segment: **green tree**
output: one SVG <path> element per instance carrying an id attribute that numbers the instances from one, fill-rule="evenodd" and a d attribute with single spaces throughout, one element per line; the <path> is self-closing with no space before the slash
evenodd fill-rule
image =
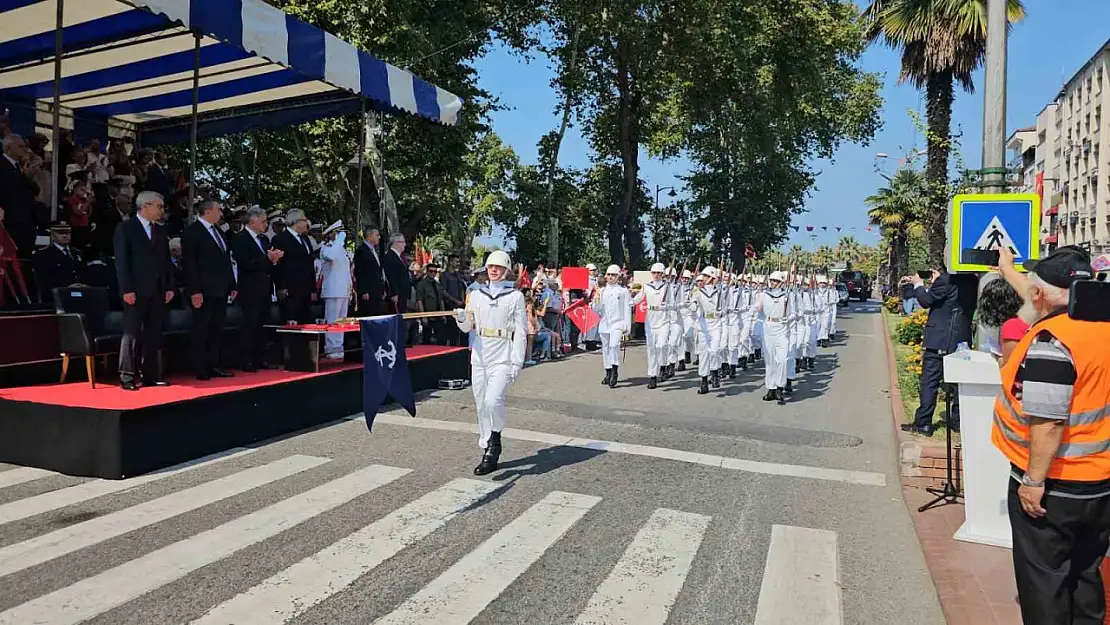
<path id="1" fill-rule="evenodd" d="M 868 40 L 877 41 L 901 52 L 901 79 L 925 90 L 928 129 L 926 178 L 929 186 L 929 208 L 924 217 L 930 265 L 943 267 L 949 192 L 949 153 L 952 145 L 950 123 L 956 83 L 969 92 L 973 89 L 972 76 L 985 57 L 987 0 L 872 0 L 864 12 Z M 1007 17 L 1010 25 L 1024 19 L 1025 11 L 1021 0 L 1007 0 Z"/>
<path id="2" fill-rule="evenodd" d="M 909 269 L 909 243 L 911 234 L 922 232 L 918 219 L 929 209 L 927 187 L 923 174 L 918 170 L 903 167 L 891 177 L 889 184 L 864 200 L 869 209 L 868 216 L 871 224 L 879 227 L 887 246 L 888 255 L 884 262 L 889 274 L 883 277 L 888 285 L 893 286 L 901 276 L 906 275 Z"/>

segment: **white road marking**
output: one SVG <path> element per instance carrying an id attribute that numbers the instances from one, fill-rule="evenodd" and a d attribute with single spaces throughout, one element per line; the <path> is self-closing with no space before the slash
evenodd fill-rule
<path id="1" fill-rule="evenodd" d="M 664 625 L 682 587 L 710 521 L 711 517 L 658 508 L 640 530 L 611 573 L 597 589 L 585 609 L 575 621 L 576 625 Z"/>
<path id="2" fill-rule="evenodd" d="M 120 511 L 79 523 L 0 549 L 0 569 L 5 575 L 11 574 L 176 516 L 234 496 L 258 487 L 329 462 L 330 459 L 296 455 L 267 464 L 247 469 L 231 475 L 127 508 Z"/>
<path id="3" fill-rule="evenodd" d="M 32 481 L 46 477 L 59 474 L 55 472 L 38 468 L 26 467 L 19 467 L 8 471 L 0 472 L 0 488 L 11 486 Z"/>
<path id="4" fill-rule="evenodd" d="M 386 616 L 376 621 L 376 625 L 466 625 L 518 577 L 534 563 L 602 498 L 555 491 L 534 505 Z"/>
<path id="5" fill-rule="evenodd" d="M 456 479 L 278 573 L 247 591 L 214 608 L 193 623 L 197 625 L 244 625 L 285 623 L 346 588 L 386 560 L 445 525 L 467 507 L 501 488 L 500 484 L 469 479 Z"/>
<path id="6" fill-rule="evenodd" d="M 624 410 L 614 410 L 613 414 L 620 416 L 644 416 L 644 413 L 638 411 Z"/>
<path id="7" fill-rule="evenodd" d="M 547 444 L 582 448 L 664 459 L 761 474 L 788 476 L 873 486 L 886 486 L 886 476 L 881 473 L 773 463 L 725 457 L 660 447 L 579 438 L 562 435 L 511 428 L 506 428 L 502 433 L 502 438 L 537 442 Z M 409 417 L 393 414 L 378 414 L 374 423 L 447 431 L 477 433 L 477 424 Z M 363 416 L 355 416 L 348 420 L 363 420 Z"/>
<path id="8" fill-rule="evenodd" d="M 839 625 L 843 623 L 836 533 L 828 531 L 780 525 L 773 525 L 754 625 Z"/>
<path id="9" fill-rule="evenodd" d="M 177 542 L 98 574 L 0 613 L 0 625 L 74 625 L 92 618 L 184 576 L 318 516 L 410 473 L 409 469 L 372 465 L 209 530 Z"/>
<path id="10" fill-rule="evenodd" d="M 0 505 L 0 525 L 22 519 L 86 501 L 109 494 L 128 490 L 132 488 L 215 463 L 240 457 L 255 452 L 254 448 L 237 448 L 200 458 L 151 473 L 122 480 L 95 480 L 31 497 Z"/>

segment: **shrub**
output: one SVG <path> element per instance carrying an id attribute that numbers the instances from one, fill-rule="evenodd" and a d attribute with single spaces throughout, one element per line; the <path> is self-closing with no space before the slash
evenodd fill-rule
<path id="1" fill-rule="evenodd" d="M 902 300 L 897 297 L 889 297 L 885 299 L 883 304 L 886 311 L 892 314 L 900 314 L 902 311 Z"/>
<path id="2" fill-rule="evenodd" d="M 921 343 L 923 338 L 925 324 L 927 320 L 928 314 L 926 310 L 920 309 L 901 320 L 895 329 L 894 334 L 895 339 L 900 343 L 906 345 L 917 345 Z"/>

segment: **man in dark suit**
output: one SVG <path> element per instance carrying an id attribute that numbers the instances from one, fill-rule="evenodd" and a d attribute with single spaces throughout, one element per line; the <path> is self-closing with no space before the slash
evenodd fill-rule
<path id="1" fill-rule="evenodd" d="M 396 233 L 390 236 L 390 249 L 385 253 L 382 264 L 388 283 L 390 299 L 394 312 L 403 314 L 406 310 L 411 290 L 411 276 L 408 268 L 402 257 L 406 244 L 404 234 Z"/>
<path id="2" fill-rule="evenodd" d="M 154 161 L 148 168 L 146 184 L 146 189 L 160 193 L 168 202 L 173 192 L 174 182 L 171 170 L 169 169 L 167 155 L 163 152 L 156 152 L 154 156 Z"/>
<path id="3" fill-rule="evenodd" d="M 198 380 L 207 380 L 213 377 L 231 377 L 232 374 L 219 368 L 219 350 L 229 297 L 235 299 L 237 292 L 229 249 L 219 226 L 223 208 L 219 201 L 207 200 L 200 204 L 198 219 L 185 228 L 182 238 L 182 263 L 193 321 L 191 343 L 194 371 Z"/>
<path id="4" fill-rule="evenodd" d="M 238 274 L 237 282 L 239 289 L 237 301 L 243 313 L 243 324 L 241 329 L 242 349 L 245 372 L 253 372 L 266 367 L 264 360 L 266 343 L 263 328 L 269 317 L 273 291 L 272 273 L 283 255 L 282 251 L 272 248 L 270 241 L 264 234 L 267 228 L 267 219 L 265 211 L 258 207 L 253 207 L 247 211 L 245 228 L 233 240 L 232 247 Z"/>
<path id="5" fill-rule="evenodd" d="M 135 391 L 139 389 L 139 375 L 143 386 L 168 386 L 159 369 L 158 355 L 161 339 L 161 333 L 167 305 L 174 295 L 168 237 L 164 227 L 158 224 L 164 214 L 164 201 L 161 195 L 152 191 L 143 191 L 136 198 L 136 217 L 123 222 L 118 227 L 114 237 L 114 247 L 117 278 L 124 305 L 124 332 L 120 347 L 119 370 L 123 390 Z"/>
<path id="6" fill-rule="evenodd" d="M 916 274 L 910 277 L 918 303 L 929 311 L 923 338 L 922 371 L 920 384 L 919 407 L 916 412 L 914 423 L 901 425 L 903 430 L 931 436 L 933 432 L 933 420 L 938 392 L 943 381 L 943 357 L 955 351 L 961 342 L 971 342 L 971 311 L 967 309 L 955 276 L 933 270 L 931 285 L 926 287 L 922 278 Z M 953 398 L 948 427 L 959 432 L 960 424 L 959 406 L 957 399 Z"/>
<path id="7" fill-rule="evenodd" d="M 39 290 L 40 301 L 47 304 L 53 304 L 53 288 L 65 287 L 82 282 L 84 264 L 80 256 L 70 245 L 71 229 L 66 221 L 55 221 L 50 228 L 51 244 L 35 253 L 33 257 L 33 263 L 35 283 Z"/>
<path id="8" fill-rule="evenodd" d="M 303 211 L 294 208 L 286 214 L 287 229 L 273 238 L 273 246 L 284 253 L 273 275 L 283 323 L 292 321 L 302 324 L 311 323 L 313 319 L 311 313 L 311 303 L 316 301 L 316 275 L 314 263 L 312 243 L 308 235 L 309 223 Z"/>
<path id="9" fill-rule="evenodd" d="M 366 231 L 364 242 L 356 247 L 354 254 L 354 267 L 358 309 L 356 313 L 360 316 L 369 316 L 387 314 L 385 303 L 389 295 L 388 287 L 377 248 L 380 242 L 380 234 L 377 228 L 371 228 Z"/>
<path id="10" fill-rule="evenodd" d="M 32 186 L 30 180 L 23 172 L 22 163 L 27 154 L 26 144 L 21 136 L 12 134 L 3 138 L 2 145 L 3 152 L 0 156 L 0 206 L 5 209 L 4 224 L 15 245 L 20 259 L 31 259 L 37 234 L 33 205 L 36 192 Z"/>

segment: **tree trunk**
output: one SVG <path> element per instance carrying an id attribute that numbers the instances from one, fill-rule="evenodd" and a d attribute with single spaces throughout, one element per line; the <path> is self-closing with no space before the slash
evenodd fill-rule
<path id="1" fill-rule="evenodd" d="M 549 217 L 549 222 L 547 260 L 548 266 L 559 267 L 559 247 L 560 239 L 559 216 L 553 211 L 553 202 L 554 182 L 562 142 L 569 125 L 574 100 L 571 90 L 564 81 L 564 99 L 561 123 L 556 137 L 547 177 L 547 210 Z M 563 69 L 565 73 L 574 72 L 576 67 L 581 26 L 576 23 L 571 41 L 571 51 L 567 67 Z"/>
<path id="2" fill-rule="evenodd" d="M 612 210 L 608 233 L 611 262 L 620 265 L 625 263 L 623 239 L 630 217 L 637 177 L 637 151 L 633 133 L 633 118 L 630 67 L 630 51 L 625 39 L 620 37 L 617 46 L 617 82 L 619 99 L 618 110 L 619 146 L 623 169 L 623 188 L 620 201 Z"/>
<path id="3" fill-rule="evenodd" d="M 891 288 L 895 288 L 902 277 L 907 275 L 909 271 L 908 260 L 908 237 L 904 234 L 894 234 L 891 238 L 890 244 L 889 277 L 889 284 Z"/>
<path id="4" fill-rule="evenodd" d="M 948 165 L 950 146 L 950 128 L 954 89 L 952 72 L 948 71 L 930 75 L 926 86 L 928 134 L 926 179 L 929 192 L 929 209 L 924 217 L 929 265 L 939 269 L 945 268 L 945 248 L 947 241 L 948 193 Z"/>

